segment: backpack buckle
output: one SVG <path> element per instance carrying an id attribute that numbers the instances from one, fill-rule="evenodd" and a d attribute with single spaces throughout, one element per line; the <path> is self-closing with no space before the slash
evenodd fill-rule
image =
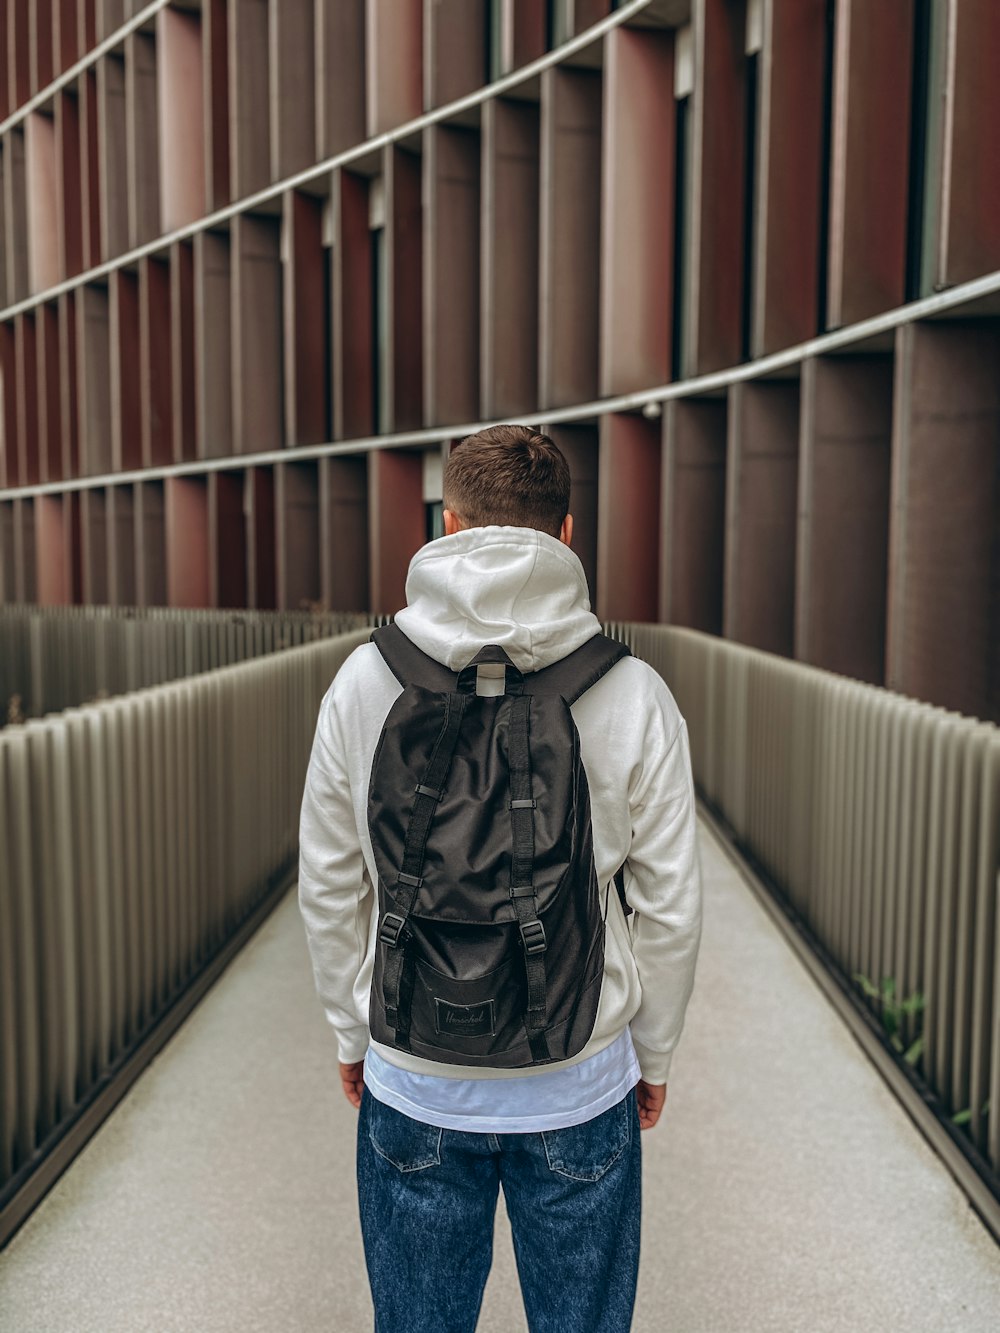
<path id="1" fill-rule="evenodd" d="M 405 919 L 394 913 L 385 913 L 379 932 L 379 941 L 393 948 L 398 946 L 400 937 L 405 925 Z"/>
<path id="2" fill-rule="evenodd" d="M 535 955 L 545 952 L 547 948 L 547 942 L 542 922 L 536 918 L 520 924 L 520 930 L 522 941 L 526 954 Z"/>

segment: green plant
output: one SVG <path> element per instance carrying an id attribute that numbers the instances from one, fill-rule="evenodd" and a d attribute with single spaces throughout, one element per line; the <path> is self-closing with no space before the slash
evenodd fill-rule
<path id="1" fill-rule="evenodd" d="M 953 1124 L 960 1127 L 964 1127 L 970 1123 L 972 1116 L 972 1107 L 966 1107 L 966 1108 L 952 1115 L 951 1120 Z M 987 1099 L 982 1106 L 980 1114 L 984 1116 L 988 1113 L 990 1106 L 990 1099 Z"/>
<path id="2" fill-rule="evenodd" d="M 853 977 L 868 998 L 879 1002 L 881 1020 L 893 1049 L 911 1066 L 916 1065 L 922 1055 L 924 1047 L 924 1034 L 919 1032 L 909 1046 L 905 1046 L 900 1033 L 907 1018 L 919 1019 L 926 1006 L 926 998 L 922 992 L 916 991 L 904 999 L 897 998 L 895 977 L 885 977 L 879 986 L 862 973 L 853 973 Z"/>

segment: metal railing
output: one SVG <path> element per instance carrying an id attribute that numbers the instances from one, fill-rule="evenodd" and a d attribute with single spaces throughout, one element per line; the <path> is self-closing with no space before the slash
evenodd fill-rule
<path id="1" fill-rule="evenodd" d="M 108 1110 L 168 1022 L 191 1007 L 201 983 L 269 907 L 294 870 L 301 789 L 320 698 L 343 659 L 368 633 L 367 629 L 11 728 L 0 734 L 0 1244 L 83 1140 L 88 1107 L 104 1098 Z M 947 1117 L 966 1112 L 968 1138 L 995 1184 L 1000 1155 L 1000 916 L 997 906 L 1000 847 L 1000 730 L 893 694 L 692 631 L 656 626 L 610 626 L 665 677 L 687 719 L 697 786 L 858 1003 L 867 1003 L 853 977 L 893 981 L 897 999 L 923 994 L 927 1009 L 904 1016 L 899 1031 L 912 1053 L 922 1027 L 923 1053 L 913 1061 Z M 876 1020 L 886 1020 L 886 997 L 871 1004 Z"/>
<path id="2" fill-rule="evenodd" d="M 0 607 L 0 727 L 11 713 L 34 717 L 197 674 L 370 625 L 373 619 L 362 614 L 234 611 L 206 611 L 96 607 L 47 608 L 15 605 Z"/>
<path id="3" fill-rule="evenodd" d="M 302 787 L 320 700 L 343 659 L 371 632 L 365 629 L 0 732 L 0 1245 L 23 1218 L 82 1142 L 93 1102 L 104 1096 L 104 1115 L 127 1085 L 119 1076 L 138 1051 L 150 1059 L 180 1001 L 276 899 L 294 873 Z"/>
<path id="4" fill-rule="evenodd" d="M 688 723 L 696 785 L 732 829 L 739 849 L 761 867 L 773 890 L 855 995 L 896 1038 L 939 1102 L 944 1115 L 966 1123 L 968 1138 L 996 1174 L 1000 1156 L 1000 729 L 861 683 L 693 631 L 655 626 L 611 627 L 666 679 Z"/>

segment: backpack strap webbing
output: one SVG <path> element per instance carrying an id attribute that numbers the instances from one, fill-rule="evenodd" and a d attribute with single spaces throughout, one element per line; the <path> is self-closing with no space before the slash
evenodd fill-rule
<path id="1" fill-rule="evenodd" d="M 544 926 L 538 918 L 538 907 L 534 879 L 535 836 L 534 827 L 536 802 L 533 798 L 529 738 L 531 697 L 520 693 L 512 702 L 509 729 L 510 808 L 513 846 L 510 893 L 520 933 L 525 959 L 527 997 L 525 1028 L 533 1060 L 542 1062 L 550 1057 L 544 1031 L 547 1014 L 546 950 L 547 942 Z"/>
<path id="2" fill-rule="evenodd" d="M 599 632 L 576 650 L 550 666 L 525 676 L 524 689 L 525 693 L 561 695 L 570 706 L 602 678 L 620 659 L 632 655 L 628 646 Z"/>
<path id="3" fill-rule="evenodd" d="M 626 895 L 624 877 L 625 867 L 624 863 L 615 874 L 614 879 L 615 887 L 622 907 L 623 913 L 626 918 L 632 914 L 633 910 L 628 903 Z"/>
<path id="4" fill-rule="evenodd" d="M 374 630 L 370 638 L 403 688 L 412 683 L 440 693 L 452 693 L 455 689 L 457 675 L 418 648 L 395 624 L 391 623 Z"/>
<path id="5" fill-rule="evenodd" d="M 413 984 L 404 985 L 404 969 L 408 956 L 406 927 L 422 883 L 426 845 L 433 817 L 444 790 L 457 744 L 468 696 L 457 693 L 446 694 L 442 726 L 436 739 L 420 784 L 416 788 L 404 843 L 402 862 L 395 884 L 386 885 L 397 910 L 384 914 L 378 937 L 387 947 L 383 981 L 383 997 L 387 1023 L 395 1029 L 395 1042 L 402 1049 L 409 1050 L 410 1005 Z"/>

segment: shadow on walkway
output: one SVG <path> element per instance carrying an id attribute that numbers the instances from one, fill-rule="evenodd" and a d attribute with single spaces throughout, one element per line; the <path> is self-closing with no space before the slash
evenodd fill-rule
<path id="1" fill-rule="evenodd" d="M 993 1333 L 1000 1308 L 1000 1252 L 703 824 L 701 831 L 706 907 L 703 949 L 685 1036 L 675 1059 L 664 1121 L 644 1139 L 644 1242 L 636 1333 L 827 1333 L 892 1327 L 917 1333 Z M 286 899 L 136 1085 L 0 1258 L 0 1333 L 309 1333 L 372 1327 L 353 1183 L 354 1113 L 338 1091 L 334 1043 L 315 996 L 294 894 Z M 480 1333 L 511 1333 L 525 1328 L 506 1224 L 501 1215 Z"/>

